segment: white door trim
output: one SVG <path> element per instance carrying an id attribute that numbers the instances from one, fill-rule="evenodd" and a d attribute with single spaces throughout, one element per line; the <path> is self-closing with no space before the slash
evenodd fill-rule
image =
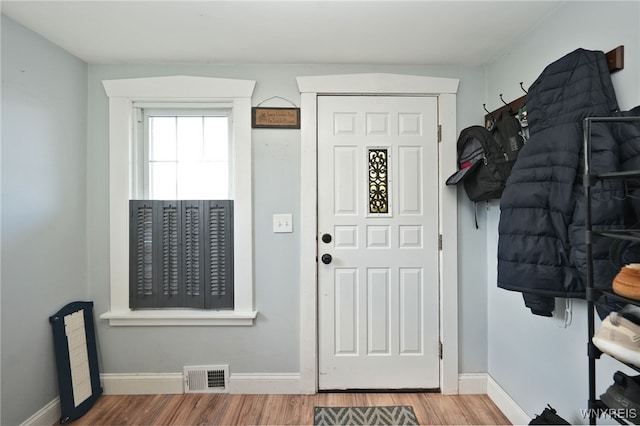
<path id="1" fill-rule="evenodd" d="M 456 96 L 459 80 L 453 79 L 406 75 L 373 73 L 369 74 L 359 74 L 297 77 L 298 88 L 301 94 L 301 188 L 300 229 L 300 393 L 317 393 L 318 358 L 317 325 L 317 132 L 317 95 L 343 94 L 428 95 L 439 97 L 439 123 L 442 127 L 439 163 L 439 217 L 443 243 L 440 260 L 440 334 L 443 345 L 443 358 L 441 362 L 441 390 L 443 394 L 458 394 L 458 338 L 457 255 L 457 192 L 455 187 L 445 187 L 445 179 L 456 171 Z"/>

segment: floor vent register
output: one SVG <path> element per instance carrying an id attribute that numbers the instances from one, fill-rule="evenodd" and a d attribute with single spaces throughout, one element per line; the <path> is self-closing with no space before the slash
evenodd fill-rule
<path id="1" fill-rule="evenodd" d="M 229 365 L 212 365 L 210 366 L 184 366 L 184 373 L 185 393 L 228 393 L 229 369 Z"/>

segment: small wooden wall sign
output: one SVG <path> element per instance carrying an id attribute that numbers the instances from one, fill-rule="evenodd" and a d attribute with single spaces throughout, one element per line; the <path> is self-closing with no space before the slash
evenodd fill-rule
<path id="1" fill-rule="evenodd" d="M 260 107 L 252 107 L 252 128 L 279 128 L 300 129 L 300 108 Z"/>

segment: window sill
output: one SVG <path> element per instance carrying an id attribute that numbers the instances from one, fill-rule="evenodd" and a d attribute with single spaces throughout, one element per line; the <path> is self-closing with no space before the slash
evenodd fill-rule
<path id="1" fill-rule="evenodd" d="M 99 316 L 102 319 L 108 320 L 110 326 L 252 326 L 257 315 L 257 311 L 238 312 L 236 311 L 207 311 L 185 310 L 143 310 L 137 311 L 127 310 L 125 311 L 108 311 Z"/>

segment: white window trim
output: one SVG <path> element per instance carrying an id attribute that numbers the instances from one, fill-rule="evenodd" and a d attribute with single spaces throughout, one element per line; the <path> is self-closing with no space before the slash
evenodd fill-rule
<path id="1" fill-rule="evenodd" d="M 109 100 L 109 133 L 110 265 L 110 287 L 111 303 L 110 310 L 100 316 L 114 326 L 218 325 L 252 325 L 257 315 L 253 302 L 253 266 L 251 120 L 251 99 L 256 81 L 185 76 L 158 77 L 111 80 L 104 80 L 103 84 Z M 150 310 L 129 310 L 129 202 L 131 149 L 133 133 L 134 102 L 203 103 L 232 103 L 233 110 L 234 204 L 234 311 L 209 311 L 182 309 Z"/>

